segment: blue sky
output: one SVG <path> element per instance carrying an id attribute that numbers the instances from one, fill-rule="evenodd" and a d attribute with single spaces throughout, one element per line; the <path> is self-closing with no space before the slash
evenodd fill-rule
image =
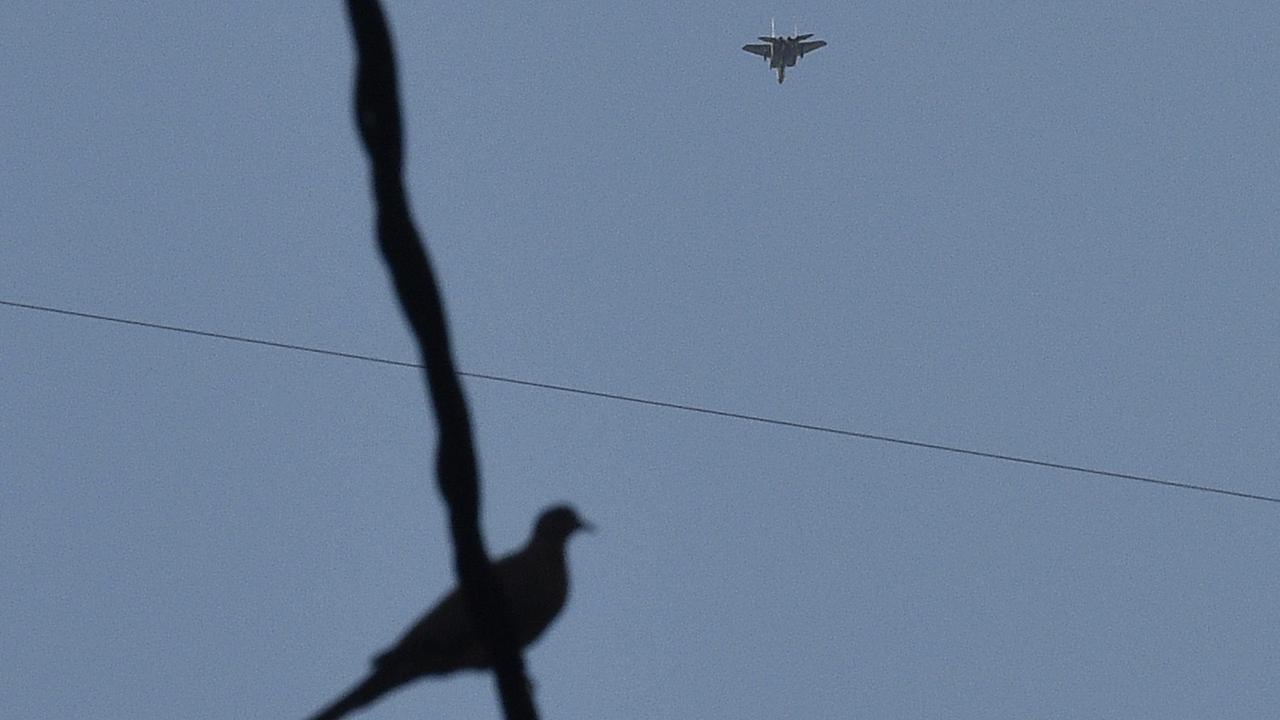
<path id="1" fill-rule="evenodd" d="M 1071 3 L 608 4 L 387 5 L 400 56 L 413 205 L 442 277 L 462 369 L 1277 495 L 1280 460 L 1280 153 L 1280 7 L 1265 2 L 1085 2 Z M 494 552 L 520 545 L 541 506 L 568 499 L 601 529 L 570 546 L 574 586 L 567 612 L 527 656 L 546 717 L 1259 718 L 1280 704 L 1276 506 L 470 380 L 485 486 L 485 523 Z M 1 717 L 303 717 L 356 680 L 369 660 L 453 582 L 443 511 L 431 482 L 432 431 L 418 372 L 0 307 L 0 635 Z M 0 298 L 411 361 L 414 351 L 373 245 L 367 176 L 349 115 L 352 51 L 340 3 L 6 5 L 0 12 L 0 126 Z M 474 674 L 406 689 L 360 717 L 497 717 L 489 678 Z M 762 62 L 740 50 L 775 17 L 829 41 L 778 84 Z"/>

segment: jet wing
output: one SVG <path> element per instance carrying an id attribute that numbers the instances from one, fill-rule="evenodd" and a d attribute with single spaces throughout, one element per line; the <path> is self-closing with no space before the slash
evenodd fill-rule
<path id="1" fill-rule="evenodd" d="M 798 54 L 802 57 L 809 52 L 811 52 L 827 45 L 826 41 L 817 41 L 803 42 L 799 43 Z"/>
<path id="2" fill-rule="evenodd" d="M 743 46 L 743 50 L 748 52 L 754 54 L 767 58 L 771 57 L 772 46 L 768 44 L 748 44 Z"/>

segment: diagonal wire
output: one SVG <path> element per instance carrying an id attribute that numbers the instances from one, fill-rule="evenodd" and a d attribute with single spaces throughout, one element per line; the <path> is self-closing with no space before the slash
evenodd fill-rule
<path id="1" fill-rule="evenodd" d="M 331 350 L 228 334 L 193 329 L 183 327 L 58 308 L 17 302 L 0 299 L 0 305 L 31 310 L 153 329 L 270 347 L 344 358 L 409 368 L 423 369 L 423 364 Z"/>
<path id="2" fill-rule="evenodd" d="M 1280 497 L 1238 491 L 1225 488 L 1167 480 L 1152 477 L 986 451 L 826 426 L 721 410 L 681 403 L 677 403 L 490 374 L 458 371 L 458 375 L 477 379 L 700 414 L 886 443 L 1110 478 L 1265 502 L 1280 504 Z M 156 323 L 0 299 L 0 305 L 23 309 L 257 345 L 401 367 L 422 369 L 421 364 L 378 357 Z"/>

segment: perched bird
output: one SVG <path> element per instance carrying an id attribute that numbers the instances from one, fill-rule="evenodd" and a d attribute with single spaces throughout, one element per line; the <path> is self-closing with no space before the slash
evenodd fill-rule
<path id="1" fill-rule="evenodd" d="M 485 669 L 493 666 L 488 651 L 474 627 L 470 611 L 460 590 L 455 588 L 403 634 L 393 646 L 374 658 L 371 673 L 347 694 L 314 716 L 311 720 L 335 720 L 376 700 L 389 691 L 421 677 L 446 674 L 463 669 Z M 569 591 L 565 549 L 569 537 L 577 530 L 593 530 L 570 506 L 561 505 L 547 508 L 537 520 L 531 538 L 525 547 L 498 560 L 494 569 L 505 596 L 507 610 L 520 647 L 525 647 L 541 635 L 563 608 Z"/>

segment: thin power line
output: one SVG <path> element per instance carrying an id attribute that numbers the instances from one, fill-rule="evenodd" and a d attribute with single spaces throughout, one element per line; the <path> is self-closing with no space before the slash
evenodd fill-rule
<path id="1" fill-rule="evenodd" d="M 1010 455 L 825 426 L 720 410 L 697 406 L 482 373 L 458 372 L 464 377 L 650 406 L 809 431 L 932 450 L 1104 477 L 1280 504 L 1280 498 L 1210 486 L 1179 482 L 1145 476 Z M 0 299 L 0 305 L 29 310 L 167 331 L 172 332 L 401 367 L 421 369 L 421 364 L 378 357 L 156 323 L 5 300 Z"/>

